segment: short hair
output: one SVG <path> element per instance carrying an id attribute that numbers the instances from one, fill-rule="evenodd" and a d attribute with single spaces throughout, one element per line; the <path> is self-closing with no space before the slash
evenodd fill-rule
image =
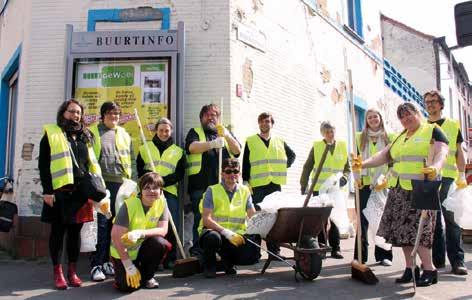
<path id="1" fill-rule="evenodd" d="M 173 125 L 171 121 L 167 118 L 165 117 L 161 117 L 157 122 L 155 125 L 155 131 L 157 131 L 159 125 L 164 124 L 169 125 L 173 130 Z"/>
<path id="2" fill-rule="evenodd" d="M 421 116 L 419 109 L 412 103 L 410 102 L 404 102 L 397 107 L 397 118 L 400 119 L 405 112 L 413 113 Z"/>
<path id="3" fill-rule="evenodd" d="M 323 121 L 320 126 L 320 133 L 322 134 L 328 130 L 333 130 L 335 129 L 335 125 L 334 127 L 329 121 Z"/>
<path id="4" fill-rule="evenodd" d="M 100 110 L 100 115 L 103 122 L 105 114 L 111 111 L 116 109 L 120 110 L 120 114 L 121 112 L 121 108 L 119 104 L 115 102 L 109 101 L 102 103 Z"/>
<path id="5" fill-rule="evenodd" d="M 202 119 L 203 115 L 204 115 L 209 111 L 214 110 L 219 118 L 220 114 L 220 109 L 217 105 L 212 103 L 213 104 L 208 104 L 203 106 L 201 109 L 199 116 L 200 119 Z"/>
<path id="6" fill-rule="evenodd" d="M 238 159 L 234 158 L 226 158 L 228 159 L 224 159 L 222 163 L 222 170 L 223 170 L 229 167 L 230 168 L 235 168 L 240 169 L 240 165 Z"/>
<path id="7" fill-rule="evenodd" d="M 269 112 L 262 112 L 258 117 L 258 123 L 265 119 L 269 118 L 271 119 L 271 123 L 274 124 L 274 119 L 273 115 Z"/>
<path id="8" fill-rule="evenodd" d="M 445 100 L 444 98 L 439 91 L 435 90 L 433 90 L 426 92 L 423 96 L 423 102 L 426 98 L 426 96 L 437 96 L 438 99 L 442 110 L 444 107 Z"/>
<path id="9" fill-rule="evenodd" d="M 139 178 L 138 183 L 139 191 L 141 192 L 147 187 L 155 188 L 159 188 L 162 189 L 164 185 L 164 183 L 162 177 L 156 172 L 148 172 L 143 175 Z"/>

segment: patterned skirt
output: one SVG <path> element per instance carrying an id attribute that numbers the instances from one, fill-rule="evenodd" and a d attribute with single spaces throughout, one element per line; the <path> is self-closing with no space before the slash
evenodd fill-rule
<path id="1" fill-rule="evenodd" d="M 411 191 L 406 191 L 399 187 L 395 187 L 389 191 L 383 215 L 378 230 L 377 235 L 384 237 L 386 241 L 396 247 L 413 246 L 415 242 L 421 211 L 411 208 Z M 423 232 L 420 238 L 420 245 L 431 249 L 433 242 L 433 236 L 436 219 L 436 211 L 428 211 L 428 215 L 424 227 Z"/>

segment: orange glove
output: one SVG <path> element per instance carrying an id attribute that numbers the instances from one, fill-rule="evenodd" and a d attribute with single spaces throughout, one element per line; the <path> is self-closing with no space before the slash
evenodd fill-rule
<path id="1" fill-rule="evenodd" d="M 361 173 L 360 172 L 362 168 L 362 158 L 360 155 L 358 156 L 354 154 L 351 154 L 351 167 L 353 171 L 353 172 L 357 173 Z"/>

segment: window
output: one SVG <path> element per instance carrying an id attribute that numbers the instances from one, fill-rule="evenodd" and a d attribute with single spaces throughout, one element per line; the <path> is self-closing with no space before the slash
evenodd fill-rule
<path id="1" fill-rule="evenodd" d="M 15 136 L 15 117 L 17 100 L 18 90 L 18 72 L 16 72 L 9 81 L 9 92 L 8 119 L 6 136 L 5 159 L 5 175 L 11 177 L 13 176 L 14 150 L 15 146 L 14 140 Z"/>
<path id="2" fill-rule="evenodd" d="M 356 127 L 356 131 L 362 131 L 365 120 L 365 113 L 366 111 L 362 108 L 358 106 L 355 106 L 355 113 Z"/>
<path id="3" fill-rule="evenodd" d="M 347 0 L 348 14 L 348 24 L 349 28 L 353 30 L 359 37 L 363 38 L 363 24 L 362 17 L 361 0 Z"/>

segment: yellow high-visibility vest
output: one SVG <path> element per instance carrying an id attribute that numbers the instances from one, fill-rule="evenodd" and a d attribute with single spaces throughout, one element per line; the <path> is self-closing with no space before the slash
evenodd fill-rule
<path id="1" fill-rule="evenodd" d="M 257 134 L 247 138 L 247 145 L 250 151 L 249 160 L 251 165 L 249 182 L 252 187 L 257 187 L 267 185 L 272 182 L 276 184 L 282 185 L 286 184 L 287 170 L 287 157 L 284 146 L 284 141 L 277 137 L 271 137 L 268 148 Z"/>
<path id="2" fill-rule="evenodd" d="M 129 135 L 123 127 L 118 126 L 116 129 L 115 138 L 115 143 L 120 161 L 121 166 L 123 167 L 124 173 L 125 178 L 131 178 L 131 143 L 131 139 Z M 96 158 L 99 158 L 101 153 L 101 139 L 98 128 L 98 124 L 93 124 L 95 125 L 90 126 L 90 131 L 94 134 L 95 142 L 93 146 Z"/>
<path id="3" fill-rule="evenodd" d="M 319 190 L 324 181 L 328 179 L 332 175 L 344 171 L 344 167 L 348 159 L 347 146 L 344 141 L 336 141 L 334 150 L 332 154 L 328 151 L 326 158 L 319 176 L 318 180 L 313 189 L 315 192 Z M 323 141 L 315 141 L 313 145 L 314 151 L 314 162 L 315 162 L 311 177 L 313 177 L 319 165 L 321 158 L 327 144 Z"/>
<path id="4" fill-rule="evenodd" d="M 247 225 L 246 220 L 247 213 L 246 212 L 247 200 L 250 195 L 250 191 L 249 188 L 243 185 L 239 185 L 231 200 L 231 202 L 222 184 L 218 184 L 208 187 L 212 193 L 214 207 L 211 218 L 221 226 L 242 235 L 246 232 Z M 204 193 L 199 205 L 200 212 L 203 213 L 203 204 L 206 193 Z M 198 229 L 200 235 L 203 228 L 203 221 L 201 219 Z"/>
<path id="5" fill-rule="evenodd" d="M 441 127 L 447 138 L 449 142 L 448 147 L 449 145 L 449 152 L 445 163 L 441 171 L 441 176 L 449 178 L 457 179 L 459 174 L 457 167 L 456 157 L 457 151 L 457 137 L 460 129 L 460 125 L 458 121 L 446 118 Z"/>
<path id="6" fill-rule="evenodd" d="M 68 184 L 74 184 L 73 163 L 70 151 L 71 151 L 70 146 L 65 134 L 59 126 L 55 124 L 48 124 L 43 127 L 48 139 L 51 151 L 51 156 L 50 169 L 53 189 L 56 190 Z M 101 176 L 101 170 L 92 147 L 88 144 L 87 144 L 89 160 L 89 170 L 90 172 Z"/>
<path id="7" fill-rule="evenodd" d="M 143 206 L 140 199 L 134 196 L 127 199 L 124 202 L 127 208 L 129 221 L 128 232 L 135 230 L 144 230 L 149 229 L 156 228 L 159 220 L 164 212 L 165 204 L 166 200 L 162 194 L 161 197 L 154 202 L 146 214 L 144 212 Z M 126 248 L 128 255 L 131 260 L 135 260 L 137 258 L 138 252 L 143 241 L 141 238 L 133 247 Z M 110 255 L 115 258 L 120 259 L 120 256 L 117 250 L 112 243 L 110 246 Z"/>
<path id="8" fill-rule="evenodd" d="M 159 150 L 152 141 L 148 141 L 147 144 L 151 157 L 149 157 L 144 145 L 140 146 L 139 151 L 142 158 L 145 164 L 145 170 L 152 170 L 158 173 L 163 177 L 175 173 L 178 162 L 183 156 L 183 149 L 178 146 L 174 144 L 170 146 L 163 152 L 161 157 Z M 168 186 L 164 187 L 164 190 L 176 196 L 177 196 L 178 192 L 178 183 Z M 153 163 L 155 168 L 153 170 L 151 166 L 151 160 Z"/>
<path id="9" fill-rule="evenodd" d="M 392 146 L 390 150 L 390 155 L 394 163 L 394 167 L 388 182 L 389 187 L 395 187 L 399 179 L 400 186 L 405 190 L 412 190 L 412 185 L 411 180 L 424 180 L 424 174 L 420 172 L 424 165 L 424 160 L 427 159 L 430 147 L 430 142 L 432 137 L 432 133 L 436 125 L 432 124 L 422 123 L 415 133 L 405 141 L 406 133 L 401 134 Z"/>

